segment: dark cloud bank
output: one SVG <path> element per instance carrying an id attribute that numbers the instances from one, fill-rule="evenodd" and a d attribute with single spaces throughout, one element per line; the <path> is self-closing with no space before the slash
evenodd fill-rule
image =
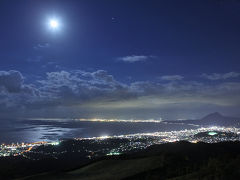
<path id="1" fill-rule="evenodd" d="M 167 75 L 159 78 L 155 81 L 151 81 L 133 82 L 128 84 L 117 81 L 114 77 L 103 70 L 92 72 L 80 71 L 82 70 L 51 72 L 47 73 L 46 77 L 31 84 L 25 83 L 23 75 L 18 71 L 12 70 L 10 71 L 0 71 L 0 113 L 1 117 L 23 118 L 27 117 L 60 118 L 111 118 L 134 119 L 157 119 L 162 118 L 166 119 L 187 118 L 196 118 L 214 111 L 219 111 L 225 114 L 232 115 L 239 115 L 238 110 L 240 106 L 240 83 L 235 79 L 231 79 L 232 76 L 236 77 L 236 73 L 225 74 L 201 75 L 206 78 L 210 81 L 201 81 L 201 77 L 198 81 L 187 81 L 183 76 L 177 75 Z"/>

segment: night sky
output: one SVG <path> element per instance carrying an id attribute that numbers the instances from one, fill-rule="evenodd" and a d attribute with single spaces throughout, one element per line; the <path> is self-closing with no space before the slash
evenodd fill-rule
<path id="1" fill-rule="evenodd" d="M 71 0 L 46 1 L 41 0 L 0 0 L 0 115 L 1 119 L 12 118 L 103 118 L 126 119 L 188 119 L 201 117 L 209 113 L 216 112 L 231 116 L 240 116 L 240 1 L 226 0 L 191 1 L 167 0 Z M 53 20 L 56 24 L 51 24 Z"/>

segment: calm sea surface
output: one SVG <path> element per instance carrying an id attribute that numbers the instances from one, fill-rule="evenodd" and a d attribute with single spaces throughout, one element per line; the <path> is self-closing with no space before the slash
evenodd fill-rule
<path id="1" fill-rule="evenodd" d="M 66 138 L 85 137 L 91 137 L 111 135 L 121 135 L 139 133 L 145 133 L 161 131 L 169 131 L 187 129 L 194 129 L 198 127 L 188 125 L 159 123 L 145 122 L 131 123 L 133 122 L 90 122 L 86 121 L 82 122 L 72 121 L 62 121 L 30 120 L 23 120 L 19 121 L 11 120 L 6 121 L 1 121 L 3 122 L 0 127 L 0 143 L 32 142 L 43 141 L 54 141 L 60 139 Z"/>

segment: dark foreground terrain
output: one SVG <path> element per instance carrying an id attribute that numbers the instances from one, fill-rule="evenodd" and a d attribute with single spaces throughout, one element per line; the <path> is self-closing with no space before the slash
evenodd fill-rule
<path id="1" fill-rule="evenodd" d="M 236 180 L 240 179 L 240 142 L 225 142 L 214 144 L 209 144 L 201 143 L 193 144 L 186 142 L 177 142 L 175 143 L 171 143 L 159 145 L 154 145 L 142 151 L 116 156 L 106 156 L 98 159 L 86 161 L 83 162 L 77 155 L 58 159 L 47 159 L 36 161 L 28 160 L 22 157 L 16 157 L 4 158 L 0 160 L 0 179 L 43 180 L 48 180 L 52 179 L 65 180 L 89 179 L 93 180 L 114 179 L 144 179 L 179 180 L 198 179 L 205 180 L 220 179 Z"/>

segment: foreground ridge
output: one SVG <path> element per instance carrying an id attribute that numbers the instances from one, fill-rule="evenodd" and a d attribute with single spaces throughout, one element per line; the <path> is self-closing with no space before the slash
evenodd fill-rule
<path id="1" fill-rule="evenodd" d="M 240 141 L 232 142 L 223 142 L 211 144 L 199 142 L 200 143 L 192 143 L 184 141 L 179 142 L 162 144 L 160 145 L 154 145 L 147 148 L 147 149 L 132 153 L 128 153 L 116 156 L 106 156 L 81 164 L 81 162 L 75 163 L 70 163 L 70 158 L 54 159 L 46 159 L 36 163 L 37 162 L 16 161 L 14 166 L 21 169 L 21 173 L 24 170 L 32 171 L 34 165 L 36 167 L 51 167 L 55 165 L 55 168 L 54 168 L 43 171 L 40 174 L 19 178 L 23 180 L 43 180 L 58 179 L 62 180 L 69 179 L 97 179 L 166 179 L 196 179 L 201 176 L 204 179 L 224 179 L 228 178 L 233 179 L 240 177 L 240 172 L 238 171 L 240 162 Z M 1 177 L 6 179 L 7 175 L 1 175 Z M 20 179 L 16 177 L 9 178 L 10 179 Z M 12 168 L 11 170 L 12 174 L 14 172 Z"/>

